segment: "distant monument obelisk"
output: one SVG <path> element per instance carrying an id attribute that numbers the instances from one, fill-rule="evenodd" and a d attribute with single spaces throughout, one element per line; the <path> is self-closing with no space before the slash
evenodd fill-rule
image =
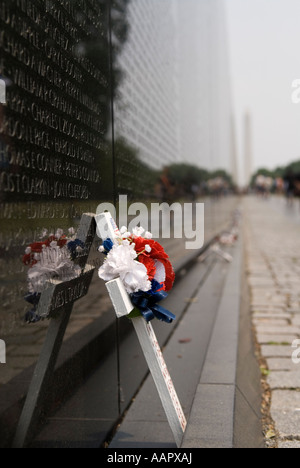
<path id="1" fill-rule="evenodd" d="M 245 186 L 249 186 L 251 179 L 253 171 L 253 167 L 252 140 L 252 125 L 251 116 L 249 112 L 248 111 L 245 115 L 244 122 L 244 157 L 245 179 Z"/>
<path id="2" fill-rule="evenodd" d="M 237 148 L 235 122 L 233 114 L 231 117 L 231 169 L 232 177 L 233 181 L 236 186 L 239 186 L 239 176 L 238 163 Z"/>

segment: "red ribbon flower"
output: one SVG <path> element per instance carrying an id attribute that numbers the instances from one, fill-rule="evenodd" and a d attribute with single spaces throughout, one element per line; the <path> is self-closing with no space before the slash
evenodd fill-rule
<path id="1" fill-rule="evenodd" d="M 166 277 L 164 283 L 164 288 L 167 292 L 171 290 L 173 286 L 175 279 L 175 274 L 171 263 L 167 254 L 162 246 L 157 242 L 151 239 L 147 239 L 140 237 L 134 238 L 135 248 L 138 255 L 139 262 L 141 262 L 147 269 L 148 275 L 150 280 L 153 280 L 156 274 L 157 270 L 157 262 L 159 262 L 164 266 L 165 270 Z"/>
<path id="2" fill-rule="evenodd" d="M 51 236 L 45 241 L 31 243 L 27 249 L 30 253 L 26 253 L 23 257 L 23 263 L 27 266 L 33 267 L 33 266 L 37 264 L 37 260 L 35 258 L 35 254 L 38 254 L 42 252 L 44 247 L 49 247 L 51 243 L 55 241 L 57 243 L 58 247 L 62 248 L 66 245 L 68 240 L 64 234 L 59 240 L 56 236 Z"/>

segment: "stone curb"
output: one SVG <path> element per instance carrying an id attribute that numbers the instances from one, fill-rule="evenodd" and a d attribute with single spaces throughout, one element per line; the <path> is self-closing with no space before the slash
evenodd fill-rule
<path id="1" fill-rule="evenodd" d="M 251 322 L 249 302 L 247 291 L 246 280 L 243 273 L 243 242 L 241 238 L 234 253 L 234 261 L 230 266 L 212 337 L 210 343 L 202 375 L 197 389 L 182 448 L 264 448 L 264 442 L 262 432 L 260 408 L 261 402 L 260 374 L 254 353 L 253 342 L 251 335 Z"/>

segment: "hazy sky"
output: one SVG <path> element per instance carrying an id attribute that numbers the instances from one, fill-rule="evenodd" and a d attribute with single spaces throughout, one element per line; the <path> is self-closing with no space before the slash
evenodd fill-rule
<path id="1" fill-rule="evenodd" d="M 232 88 L 236 125 L 239 158 L 241 162 L 241 178 L 244 182 L 242 158 L 243 154 L 243 115 L 248 110 L 252 115 L 253 138 L 253 168 L 262 167 L 274 168 L 300 158 L 300 104 L 293 104 L 291 99 L 292 91 L 292 82 L 296 79 L 300 79 L 300 0 L 224 0 L 226 10 L 230 52 Z"/>

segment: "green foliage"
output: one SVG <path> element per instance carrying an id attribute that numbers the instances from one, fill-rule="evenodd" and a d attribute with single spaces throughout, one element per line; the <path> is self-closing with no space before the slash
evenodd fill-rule
<path id="1" fill-rule="evenodd" d="M 232 189 L 234 185 L 233 180 L 231 175 L 224 170 L 223 169 L 219 169 L 210 173 L 209 178 L 210 179 L 221 178 L 225 180 L 229 185 Z"/>
<path id="2" fill-rule="evenodd" d="M 184 163 L 178 163 L 167 166 L 160 170 L 153 169 L 140 159 L 139 150 L 130 145 L 124 138 L 119 138 L 115 141 L 114 150 L 114 158 L 116 171 L 115 181 L 117 192 L 128 196 L 130 200 L 149 199 L 160 199 L 165 201 L 188 197 L 189 198 L 194 198 L 198 195 L 206 193 L 208 189 L 206 184 L 210 179 L 217 178 L 222 178 L 230 188 L 233 188 L 232 177 L 223 170 L 210 172 L 195 165 Z M 111 160 L 111 155 L 109 151 L 106 159 L 108 166 Z M 112 167 L 106 167 L 106 170 L 112 171 Z M 109 193 L 109 183 L 105 190 Z"/>
<path id="3" fill-rule="evenodd" d="M 262 175 L 266 177 L 270 177 L 274 179 L 279 178 L 285 178 L 287 175 L 292 174 L 297 177 L 300 177 L 300 160 L 293 162 L 285 166 L 278 167 L 274 170 L 263 168 L 258 169 L 253 175 L 251 180 L 251 184 L 253 185 L 257 176 Z"/>
<path id="4" fill-rule="evenodd" d="M 169 176 L 171 183 L 181 185 L 185 187 L 190 187 L 193 185 L 200 185 L 203 181 L 207 181 L 209 177 L 209 172 L 196 166 L 184 163 L 177 163 L 167 167 Z"/>
<path id="5" fill-rule="evenodd" d="M 123 138 L 118 138 L 115 143 L 115 151 L 116 181 L 116 188 L 119 194 L 128 195 L 130 199 L 147 198 L 152 198 L 155 186 L 159 179 L 160 172 L 153 169 L 148 166 L 140 159 L 138 150 L 133 147 Z"/>
<path id="6" fill-rule="evenodd" d="M 299 160 L 292 163 L 287 166 L 286 167 L 284 171 L 284 175 L 287 175 L 288 173 L 292 173 L 297 176 L 300 176 L 300 160 Z"/>
<path id="7" fill-rule="evenodd" d="M 258 169 L 253 175 L 251 181 L 251 186 L 254 186 L 255 184 L 256 178 L 259 176 L 269 177 L 274 178 L 278 176 L 275 176 L 275 171 L 271 171 L 271 170 L 264 168 L 260 168 L 262 169 Z"/>

